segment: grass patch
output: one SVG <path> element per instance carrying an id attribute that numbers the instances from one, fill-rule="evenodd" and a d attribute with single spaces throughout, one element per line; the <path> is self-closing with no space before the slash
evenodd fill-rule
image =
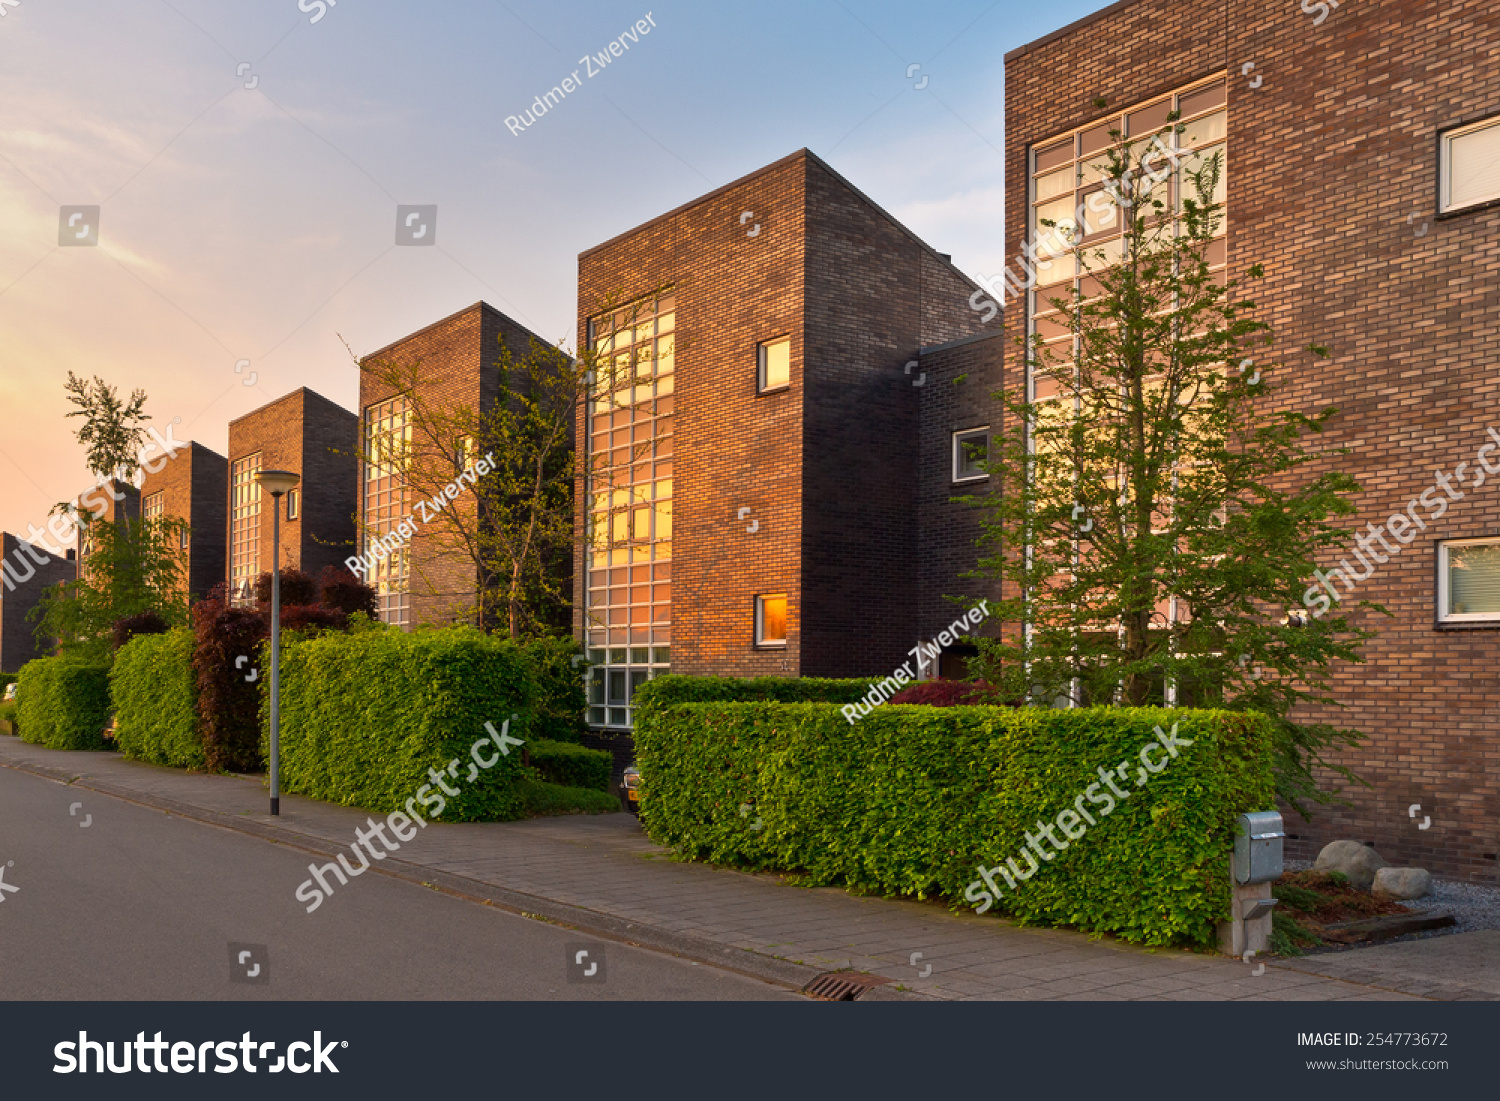
<path id="1" fill-rule="evenodd" d="M 517 783 L 517 790 L 523 802 L 524 812 L 528 817 L 534 817 L 573 814 L 599 814 L 621 811 L 619 799 L 604 792 L 586 788 L 570 787 L 532 778 L 524 778 Z"/>

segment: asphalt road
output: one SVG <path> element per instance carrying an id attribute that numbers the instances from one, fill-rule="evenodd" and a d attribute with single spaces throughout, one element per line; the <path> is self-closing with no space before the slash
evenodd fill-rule
<path id="1" fill-rule="evenodd" d="M 349 881 L 310 915 L 293 894 L 306 878 L 313 855 L 6 768 L 0 768 L 0 1000 L 55 999 L 184 1000 L 803 1000 L 800 995 L 756 979 L 571 931 L 371 872 Z"/>

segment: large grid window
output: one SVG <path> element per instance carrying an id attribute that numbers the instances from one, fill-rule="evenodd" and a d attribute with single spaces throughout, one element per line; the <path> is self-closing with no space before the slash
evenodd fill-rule
<path id="1" fill-rule="evenodd" d="M 1124 256 L 1124 215 L 1109 201 L 1108 152 L 1115 142 L 1111 130 L 1122 132 L 1127 140 L 1140 139 L 1139 149 L 1145 150 L 1174 109 L 1180 112 L 1181 133 L 1164 135 L 1163 142 L 1172 153 L 1183 153 L 1175 172 L 1158 186 L 1171 190 L 1162 197 L 1170 209 L 1181 210 L 1184 196 L 1196 198 L 1189 178 L 1217 154 L 1220 172 L 1212 201 L 1220 205 L 1220 216 L 1207 257 L 1211 271 L 1222 281 L 1227 260 L 1226 171 L 1227 112 L 1225 82 L 1220 78 L 1154 100 L 1036 145 L 1030 155 L 1028 233 L 1037 246 L 1036 285 L 1028 294 L 1028 338 L 1039 334 L 1056 360 L 1053 370 L 1073 360 L 1073 335 L 1066 313 L 1051 305 L 1051 299 L 1070 299 L 1075 288 L 1086 302 L 1100 293 L 1097 280 L 1088 273 L 1100 266 L 1096 250 L 1103 251 L 1106 263 Z M 1038 402 L 1058 394 L 1058 384 L 1046 374 L 1028 370 L 1031 399 Z M 1071 250 L 1081 240 L 1089 261 L 1083 271 Z M 1165 156 L 1157 154 L 1161 165 L 1170 166 Z M 1157 160 L 1147 163 L 1154 171 Z"/>
<path id="2" fill-rule="evenodd" d="M 257 453 L 235 461 L 232 466 L 231 477 L 230 552 L 230 580 L 232 601 L 240 606 L 254 602 L 249 592 L 260 572 L 260 548 L 261 488 L 256 479 L 262 464 L 262 454 Z"/>
<path id="3" fill-rule="evenodd" d="M 669 668 L 671 637 L 671 578 L 675 332 L 675 298 L 666 296 L 641 301 L 589 321 L 589 341 L 598 358 L 587 417 L 588 487 L 586 638 L 590 659 L 589 722 L 597 727 L 627 728 L 632 724 L 631 701 L 635 687 Z"/>
<path id="4" fill-rule="evenodd" d="M 1438 582 L 1438 618 L 1440 623 L 1500 623 L 1500 538 L 1447 540 L 1439 545 Z"/>
<path id="5" fill-rule="evenodd" d="M 409 492 L 402 473 L 411 442 L 408 398 L 402 395 L 366 408 L 364 418 L 364 470 L 362 504 L 362 553 L 372 564 L 367 580 L 376 589 L 378 614 L 383 622 L 408 627 L 410 623 L 410 576 L 409 545 L 404 544 L 381 559 L 371 559 L 371 545 L 393 531 L 410 513 Z"/>
<path id="6" fill-rule="evenodd" d="M 159 491 L 146 497 L 143 502 L 142 507 L 143 518 L 148 521 L 161 519 L 164 515 L 164 491 Z"/>

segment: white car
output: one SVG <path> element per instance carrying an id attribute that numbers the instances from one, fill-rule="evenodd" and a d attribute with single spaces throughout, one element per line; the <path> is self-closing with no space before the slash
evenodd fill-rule
<path id="1" fill-rule="evenodd" d="M 6 686 L 3 699 L 4 702 L 11 702 L 16 700 L 18 684 L 17 682 L 11 682 Z"/>

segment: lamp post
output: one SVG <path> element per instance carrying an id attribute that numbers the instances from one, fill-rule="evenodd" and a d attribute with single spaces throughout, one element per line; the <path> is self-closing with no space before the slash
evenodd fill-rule
<path id="1" fill-rule="evenodd" d="M 273 543 L 271 647 L 270 712 L 270 815 L 279 817 L 279 677 L 280 605 L 279 528 L 282 497 L 300 483 L 300 476 L 294 472 L 279 470 L 261 470 L 255 475 L 261 487 L 273 497 Z"/>

